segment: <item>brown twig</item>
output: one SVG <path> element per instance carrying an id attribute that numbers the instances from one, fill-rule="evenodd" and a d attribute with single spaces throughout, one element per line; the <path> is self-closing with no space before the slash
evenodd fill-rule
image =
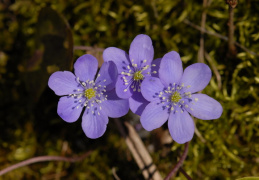
<path id="1" fill-rule="evenodd" d="M 228 37 L 221 35 L 221 34 L 209 31 L 204 28 L 202 28 L 199 26 L 193 23 L 186 19 L 182 21 L 184 22 L 184 23 L 200 31 L 202 31 L 207 34 L 211 35 L 223 40 L 228 41 Z M 259 54 L 256 53 L 250 50 L 239 43 L 238 42 L 234 42 L 234 44 L 248 53 L 249 53 L 255 56 L 259 57 Z"/>
<path id="2" fill-rule="evenodd" d="M 185 148 L 183 153 L 180 159 L 176 165 L 170 172 L 166 177 L 164 180 L 169 180 L 172 176 L 176 175 L 175 174 L 179 169 L 182 165 L 187 156 L 188 152 L 189 144 L 191 142 L 186 142 L 185 144 Z"/>
<path id="3" fill-rule="evenodd" d="M 137 164 L 142 171 L 142 173 L 145 179 L 151 179 L 158 180 L 162 180 L 162 177 L 158 171 L 156 167 L 153 163 L 153 161 L 145 146 L 139 136 L 135 130 L 132 125 L 126 122 L 124 124 L 127 129 L 127 134 L 120 120 L 116 118 L 115 121 L 116 124 L 120 132 L 123 136 L 127 145 Z"/>
<path id="4" fill-rule="evenodd" d="M 75 162 L 80 161 L 84 159 L 89 155 L 91 154 L 91 151 L 89 151 L 84 154 L 78 157 L 71 157 L 53 156 L 44 156 L 34 157 L 24 161 L 18 163 L 8 167 L 0 171 L 0 176 L 15 169 L 32 164 L 34 163 L 48 161 L 62 161 L 74 163 Z"/>

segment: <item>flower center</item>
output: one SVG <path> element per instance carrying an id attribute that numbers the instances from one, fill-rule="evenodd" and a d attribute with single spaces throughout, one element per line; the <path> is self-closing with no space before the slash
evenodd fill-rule
<path id="1" fill-rule="evenodd" d="M 134 73 L 134 80 L 143 80 L 144 76 L 142 75 L 141 71 L 138 71 Z"/>
<path id="2" fill-rule="evenodd" d="M 90 99 L 96 96 L 96 93 L 93 88 L 88 88 L 90 89 L 85 90 L 85 97 L 88 99 Z"/>
<path id="3" fill-rule="evenodd" d="M 181 96 L 179 92 L 175 91 L 173 95 L 171 97 L 171 101 L 177 103 L 179 102 L 182 97 Z"/>

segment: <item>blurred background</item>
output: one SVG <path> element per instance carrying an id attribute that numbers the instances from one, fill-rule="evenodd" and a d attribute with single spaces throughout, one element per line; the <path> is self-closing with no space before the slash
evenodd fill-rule
<path id="1" fill-rule="evenodd" d="M 92 150 L 90 155 L 82 161 L 74 163 L 52 161 L 38 163 L 23 167 L 1 176 L 0 179 L 115 179 L 114 172 L 122 179 L 143 179 L 141 172 L 131 155 L 123 138 L 116 127 L 113 119 L 110 119 L 106 133 L 100 138 L 95 140 L 88 139 L 84 134 L 81 128 L 81 119 L 71 124 L 64 122 L 56 113 L 58 98 L 48 87 L 47 82 L 50 74 L 58 70 L 72 70 L 74 61 L 80 56 L 86 53 L 94 54 L 102 64 L 102 50 L 108 47 L 114 46 L 128 51 L 131 42 L 135 36 L 142 33 L 151 36 L 155 52 L 155 58 L 161 57 L 166 53 L 173 50 L 180 53 L 184 67 L 197 62 L 203 62 L 209 65 L 213 73 L 212 79 L 203 92 L 216 99 L 222 104 L 224 110 L 221 118 L 211 121 L 195 120 L 197 129 L 190 145 L 188 156 L 183 165 L 183 169 L 194 179 L 233 179 L 249 176 L 259 176 L 259 56 L 259 0 L 241 0 L 231 12 L 225 0 L 132 0 L 31 0 L 0 0 L 0 169 L 30 158 L 43 155 L 76 156 Z M 144 131 L 139 125 L 139 118 L 130 113 L 120 120 L 127 121 L 133 124 L 149 151 L 161 175 L 165 177 L 176 163 L 178 157 L 185 147 L 174 142 L 168 136 L 167 125 L 151 132 Z M 185 178 L 182 174 L 178 173 L 175 179 L 180 180 Z M 234 19 L 228 18 L 233 15 Z"/>

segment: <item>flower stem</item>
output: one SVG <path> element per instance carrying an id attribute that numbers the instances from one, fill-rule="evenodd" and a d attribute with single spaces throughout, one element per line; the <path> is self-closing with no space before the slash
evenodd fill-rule
<path id="1" fill-rule="evenodd" d="M 188 152 L 189 144 L 191 142 L 186 142 L 185 144 L 185 148 L 183 153 L 180 159 L 176 165 L 170 172 L 164 180 L 169 180 L 172 176 L 176 175 L 175 174 L 179 169 L 182 165 L 187 156 Z"/>
<path id="2" fill-rule="evenodd" d="M 91 151 L 89 151 L 84 154 L 78 157 L 71 157 L 53 156 L 44 156 L 34 157 L 18 163 L 10 166 L 0 171 L 0 176 L 5 174 L 15 169 L 32 164 L 34 163 L 48 161 L 62 161 L 74 163 L 75 162 L 80 161 L 84 159 L 91 154 Z"/>

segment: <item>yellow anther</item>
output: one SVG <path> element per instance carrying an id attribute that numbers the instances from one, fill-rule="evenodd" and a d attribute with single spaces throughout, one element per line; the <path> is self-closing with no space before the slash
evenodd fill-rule
<path id="1" fill-rule="evenodd" d="M 175 91 L 173 95 L 171 97 L 171 101 L 175 103 L 178 103 L 182 97 L 181 96 L 179 92 Z"/>
<path id="2" fill-rule="evenodd" d="M 134 73 L 134 80 L 143 80 L 144 76 L 142 75 L 141 71 L 138 71 Z"/>
<path id="3" fill-rule="evenodd" d="M 96 96 L 96 91 L 92 88 L 88 88 L 90 89 L 85 90 L 85 97 L 88 99 L 90 99 Z"/>

